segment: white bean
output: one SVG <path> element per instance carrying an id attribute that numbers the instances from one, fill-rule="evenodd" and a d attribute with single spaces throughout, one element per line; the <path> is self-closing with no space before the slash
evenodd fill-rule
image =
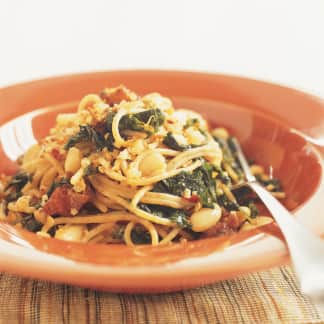
<path id="1" fill-rule="evenodd" d="M 151 176 L 162 173 L 166 170 L 166 162 L 164 156 L 158 152 L 152 151 L 147 154 L 140 163 L 139 168 L 143 176 Z"/>
<path id="2" fill-rule="evenodd" d="M 73 147 L 69 149 L 65 162 L 65 171 L 68 172 L 74 173 L 78 171 L 80 169 L 81 165 L 82 154 L 80 150 L 75 147 Z"/>
<path id="3" fill-rule="evenodd" d="M 85 227 L 82 225 L 65 225 L 57 230 L 55 234 L 55 238 L 67 241 L 81 241 L 82 238 L 84 233 Z"/>
<path id="4" fill-rule="evenodd" d="M 216 224 L 220 219 L 222 215 L 221 207 L 218 205 L 216 203 L 213 209 L 209 208 L 203 208 L 196 212 L 191 215 L 191 219 L 192 229 L 195 232 L 202 232 L 207 230 Z"/>

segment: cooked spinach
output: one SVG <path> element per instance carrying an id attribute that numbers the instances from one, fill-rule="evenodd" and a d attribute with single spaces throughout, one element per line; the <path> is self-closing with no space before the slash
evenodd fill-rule
<path id="1" fill-rule="evenodd" d="M 180 226 L 182 228 L 190 229 L 191 225 L 188 217 L 184 210 L 158 205 L 154 205 L 142 204 L 143 203 L 139 204 L 139 208 L 156 216 L 169 219 Z"/>
<path id="2" fill-rule="evenodd" d="M 188 149 L 192 146 L 188 145 L 181 145 L 177 142 L 175 138 L 171 132 L 168 132 L 166 136 L 165 136 L 163 140 L 163 144 L 177 151 L 183 151 Z"/>
<path id="3" fill-rule="evenodd" d="M 13 176 L 10 181 L 6 188 L 6 190 L 10 190 L 8 189 L 12 188 L 16 191 L 21 191 L 24 186 L 31 180 L 31 176 L 27 173 L 23 172 L 19 172 Z"/>
<path id="4" fill-rule="evenodd" d="M 21 223 L 23 228 L 27 229 L 27 230 L 32 232 L 36 232 L 40 231 L 43 225 L 35 219 L 35 218 L 32 214 L 28 214 L 28 215 L 23 216 Z"/>
<path id="5" fill-rule="evenodd" d="M 150 234 L 141 226 L 137 225 L 133 228 L 131 235 L 131 240 L 136 244 L 150 244 L 151 242 L 151 238 Z M 123 241 L 124 237 L 125 227 L 127 226 L 123 225 L 120 225 L 116 226 L 112 233 L 112 238 L 118 240 Z"/>
<path id="6" fill-rule="evenodd" d="M 163 144 L 177 151 L 184 151 L 189 149 L 192 148 L 198 147 L 204 145 L 205 143 L 198 145 L 190 144 L 192 145 L 183 145 L 179 144 L 174 136 L 171 132 L 168 132 L 166 136 L 165 136 L 163 140 Z M 206 139 L 206 135 L 205 132 L 199 129 L 199 130 L 205 137 Z"/>
<path id="7" fill-rule="evenodd" d="M 5 189 L 6 193 L 6 197 L 5 198 L 7 202 L 16 201 L 19 197 L 23 196 L 22 195 L 21 191 L 26 184 L 32 179 L 31 175 L 25 172 L 19 172 L 13 176 Z"/>
<path id="8" fill-rule="evenodd" d="M 173 222 L 180 226 L 182 228 L 190 229 L 191 228 L 191 224 L 188 217 L 185 212 L 181 209 L 173 209 L 175 210 L 171 211 L 168 218 Z"/>
<path id="9" fill-rule="evenodd" d="M 150 135 L 158 131 L 158 128 L 163 124 L 165 119 L 164 115 L 160 109 L 150 109 L 138 113 L 132 114 L 127 114 L 121 118 L 119 126 L 121 131 L 127 129 L 137 131 L 143 131 Z"/>
<path id="10" fill-rule="evenodd" d="M 159 126 L 163 124 L 165 119 L 164 115 L 160 109 L 151 109 L 137 113 L 124 115 L 121 119 L 119 123 L 119 130 L 121 133 L 125 130 L 130 130 L 144 132 L 150 135 L 158 131 Z M 114 142 L 112 134 L 112 123 L 116 113 L 111 111 L 107 116 L 106 120 L 106 124 L 105 133 L 109 134 L 108 138 L 106 141 L 106 145 L 109 151 L 112 151 L 114 147 Z"/>
<path id="11" fill-rule="evenodd" d="M 131 235 L 131 238 L 135 245 L 136 244 L 150 244 L 151 242 L 151 237 L 148 231 L 143 228 L 143 226 L 137 225 L 133 228 Z"/>
<path id="12" fill-rule="evenodd" d="M 222 195 L 217 196 L 218 202 L 218 204 L 224 208 L 229 211 L 238 211 L 240 206 L 235 202 L 231 201 L 225 194 L 220 194 Z"/>
<path id="13" fill-rule="evenodd" d="M 163 124 L 165 119 L 164 115 L 160 109 L 150 109 L 137 113 L 124 115 L 121 119 L 119 123 L 119 131 L 121 132 L 124 130 L 143 131 L 150 135 L 158 131 L 158 128 Z M 106 131 L 111 134 L 112 131 L 112 125 L 113 119 L 116 113 L 112 112 L 107 115 L 106 122 Z"/>
<path id="14" fill-rule="evenodd" d="M 215 181 L 212 177 L 212 174 L 215 170 L 214 166 L 208 162 L 204 161 L 201 167 L 198 168 L 191 173 L 187 172 L 181 172 L 177 175 L 173 177 L 166 179 L 162 180 L 155 185 L 152 191 L 159 192 L 170 193 L 181 197 L 185 189 L 189 189 L 193 192 L 196 192 L 199 197 L 203 207 L 213 207 L 213 203 L 217 202 L 216 192 L 215 187 Z"/>
<path id="15" fill-rule="evenodd" d="M 70 137 L 70 138 L 64 147 L 66 150 L 80 143 L 89 142 L 93 143 L 98 151 L 99 151 L 106 147 L 106 142 L 105 138 L 102 133 L 98 132 L 93 126 L 87 125 L 80 125 L 80 129 L 78 133 Z"/>
<path id="16" fill-rule="evenodd" d="M 114 143 L 112 133 L 112 125 L 113 119 L 116 113 L 110 111 L 107 116 L 105 121 L 100 130 L 96 129 L 96 126 L 86 125 L 81 125 L 78 133 L 70 137 L 64 148 L 68 149 L 80 143 L 88 142 L 93 143 L 99 152 L 105 148 L 112 152 L 114 148 Z M 122 117 L 119 124 L 119 131 L 127 130 L 143 131 L 150 135 L 157 131 L 160 125 L 162 125 L 164 121 L 164 116 L 160 109 L 150 109 L 145 111 L 134 114 L 128 114 Z"/>

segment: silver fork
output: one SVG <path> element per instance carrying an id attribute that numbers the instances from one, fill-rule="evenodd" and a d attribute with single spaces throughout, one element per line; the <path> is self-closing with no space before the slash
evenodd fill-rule
<path id="1" fill-rule="evenodd" d="M 282 232 L 285 238 L 292 262 L 294 266 L 300 285 L 302 292 L 311 298 L 316 301 L 324 301 L 324 242 L 318 237 L 298 222 L 289 211 L 262 186 L 257 181 L 250 169 L 239 143 L 236 139 L 234 142 L 236 149 L 238 159 L 241 165 L 247 181 L 247 185 L 254 191 L 269 210 Z"/>

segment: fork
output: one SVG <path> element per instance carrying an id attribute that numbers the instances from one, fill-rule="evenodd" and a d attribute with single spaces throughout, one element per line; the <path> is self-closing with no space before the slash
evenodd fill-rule
<path id="1" fill-rule="evenodd" d="M 237 157 L 241 165 L 247 181 L 246 183 L 257 195 L 264 204 L 269 210 L 279 227 L 285 239 L 290 255 L 291 260 L 294 266 L 301 290 L 304 294 L 316 301 L 324 302 L 324 242 L 309 230 L 300 224 L 287 209 L 262 186 L 257 181 L 255 177 L 251 172 L 247 161 L 244 155 L 240 145 L 237 140 L 233 140 L 236 151 Z"/>

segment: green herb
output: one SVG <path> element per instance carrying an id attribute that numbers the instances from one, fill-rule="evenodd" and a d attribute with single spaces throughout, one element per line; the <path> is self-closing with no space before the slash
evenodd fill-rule
<path id="1" fill-rule="evenodd" d="M 106 147 L 106 141 L 103 135 L 99 132 L 95 130 L 95 128 L 89 125 L 80 125 L 80 129 L 79 132 L 71 137 L 70 138 L 64 147 L 66 150 L 80 143 L 89 142 L 93 143 L 98 151 L 99 151 Z"/>
<path id="2" fill-rule="evenodd" d="M 181 172 L 177 175 L 173 177 L 166 179 L 162 180 L 155 185 L 152 191 L 159 192 L 170 193 L 174 195 L 181 196 L 186 189 L 190 189 L 192 193 L 194 190 L 199 197 L 203 207 L 213 207 L 213 203 L 217 202 L 216 192 L 215 187 L 215 181 L 212 177 L 212 174 L 215 170 L 214 166 L 204 161 L 201 167 L 198 168 L 191 173 L 187 172 Z"/>
<path id="3" fill-rule="evenodd" d="M 21 191 L 24 186 L 31 180 L 31 176 L 27 173 L 23 172 L 19 172 L 12 177 L 9 183 L 6 188 L 6 190 L 12 188 L 16 191 Z"/>
<path id="4" fill-rule="evenodd" d="M 50 197 L 57 188 L 65 185 L 70 185 L 70 183 L 68 179 L 64 178 L 63 178 L 58 181 L 54 181 L 51 185 L 47 193 L 47 196 Z"/>
<path id="5" fill-rule="evenodd" d="M 219 205 L 226 209 L 228 211 L 238 211 L 240 206 L 235 202 L 232 201 L 224 194 L 217 196 L 218 201 Z"/>
<path id="6" fill-rule="evenodd" d="M 34 233 L 40 231 L 42 227 L 42 224 L 36 220 L 34 216 L 30 214 L 23 216 L 21 223 L 23 227 L 29 231 L 34 232 Z"/>
<path id="7" fill-rule="evenodd" d="M 177 151 L 183 151 L 188 149 L 192 146 L 188 145 L 181 145 L 177 142 L 175 138 L 171 132 L 168 132 L 166 136 L 165 136 L 163 140 L 163 144 Z"/>
<path id="8" fill-rule="evenodd" d="M 20 197 L 22 196 L 21 189 L 22 191 L 23 187 L 33 178 L 28 173 L 22 172 L 18 172 L 20 173 L 15 174 L 11 179 L 5 190 L 6 192 L 6 198 L 5 198 L 7 202 L 15 201 Z"/>
<path id="9" fill-rule="evenodd" d="M 136 225 L 133 229 L 131 234 L 131 238 L 135 245 L 136 244 L 150 244 L 151 242 L 151 237 L 148 231 L 140 225 Z"/>
<path id="10" fill-rule="evenodd" d="M 137 113 L 124 115 L 121 119 L 119 123 L 119 131 L 121 132 L 124 130 L 142 131 L 148 133 L 149 135 L 157 132 L 159 127 L 163 124 L 165 119 L 164 115 L 160 109 L 150 109 Z M 106 122 L 106 130 L 108 133 L 112 133 L 112 123 L 116 113 L 112 112 L 107 115 Z"/>
<path id="11" fill-rule="evenodd" d="M 192 144 L 190 145 L 183 145 L 179 144 L 174 136 L 171 132 L 168 132 L 166 136 L 165 136 L 163 140 L 163 144 L 177 151 L 184 151 L 189 149 L 192 148 L 198 147 L 203 145 L 205 144 L 197 145 Z M 199 129 L 200 132 L 206 137 L 206 136 L 205 132 Z"/>
<path id="12" fill-rule="evenodd" d="M 190 229 L 191 228 L 191 224 L 185 212 L 181 209 L 174 209 L 174 211 L 171 211 L 168 217 L 170 220 L 178 225 L 182 228 Z"/>
<path id="13" fill-rule="evenodd" d="M 127 129 L 137 131 L 144 131 L 150 135 L 158 131 L 159 127 L 163 124 L 165 119 L 164 115 L 160 109 L 150 109 L 138 113 L 125 115 L 121 118 L 119 126 L 121 131 Z"/>
<path id="14" fill-rule="evenodd" d="M 139 204 L 139 208 L 143 209 L 145 211 L 155 215 L 156 216 L 169 219 L 173 222 L 177 224 L 182 228 L 190 229 L 191 225 L 187 215 L 184 210 L 158 205 L 154 205 L 142 204 L 143 203 Z"/>

